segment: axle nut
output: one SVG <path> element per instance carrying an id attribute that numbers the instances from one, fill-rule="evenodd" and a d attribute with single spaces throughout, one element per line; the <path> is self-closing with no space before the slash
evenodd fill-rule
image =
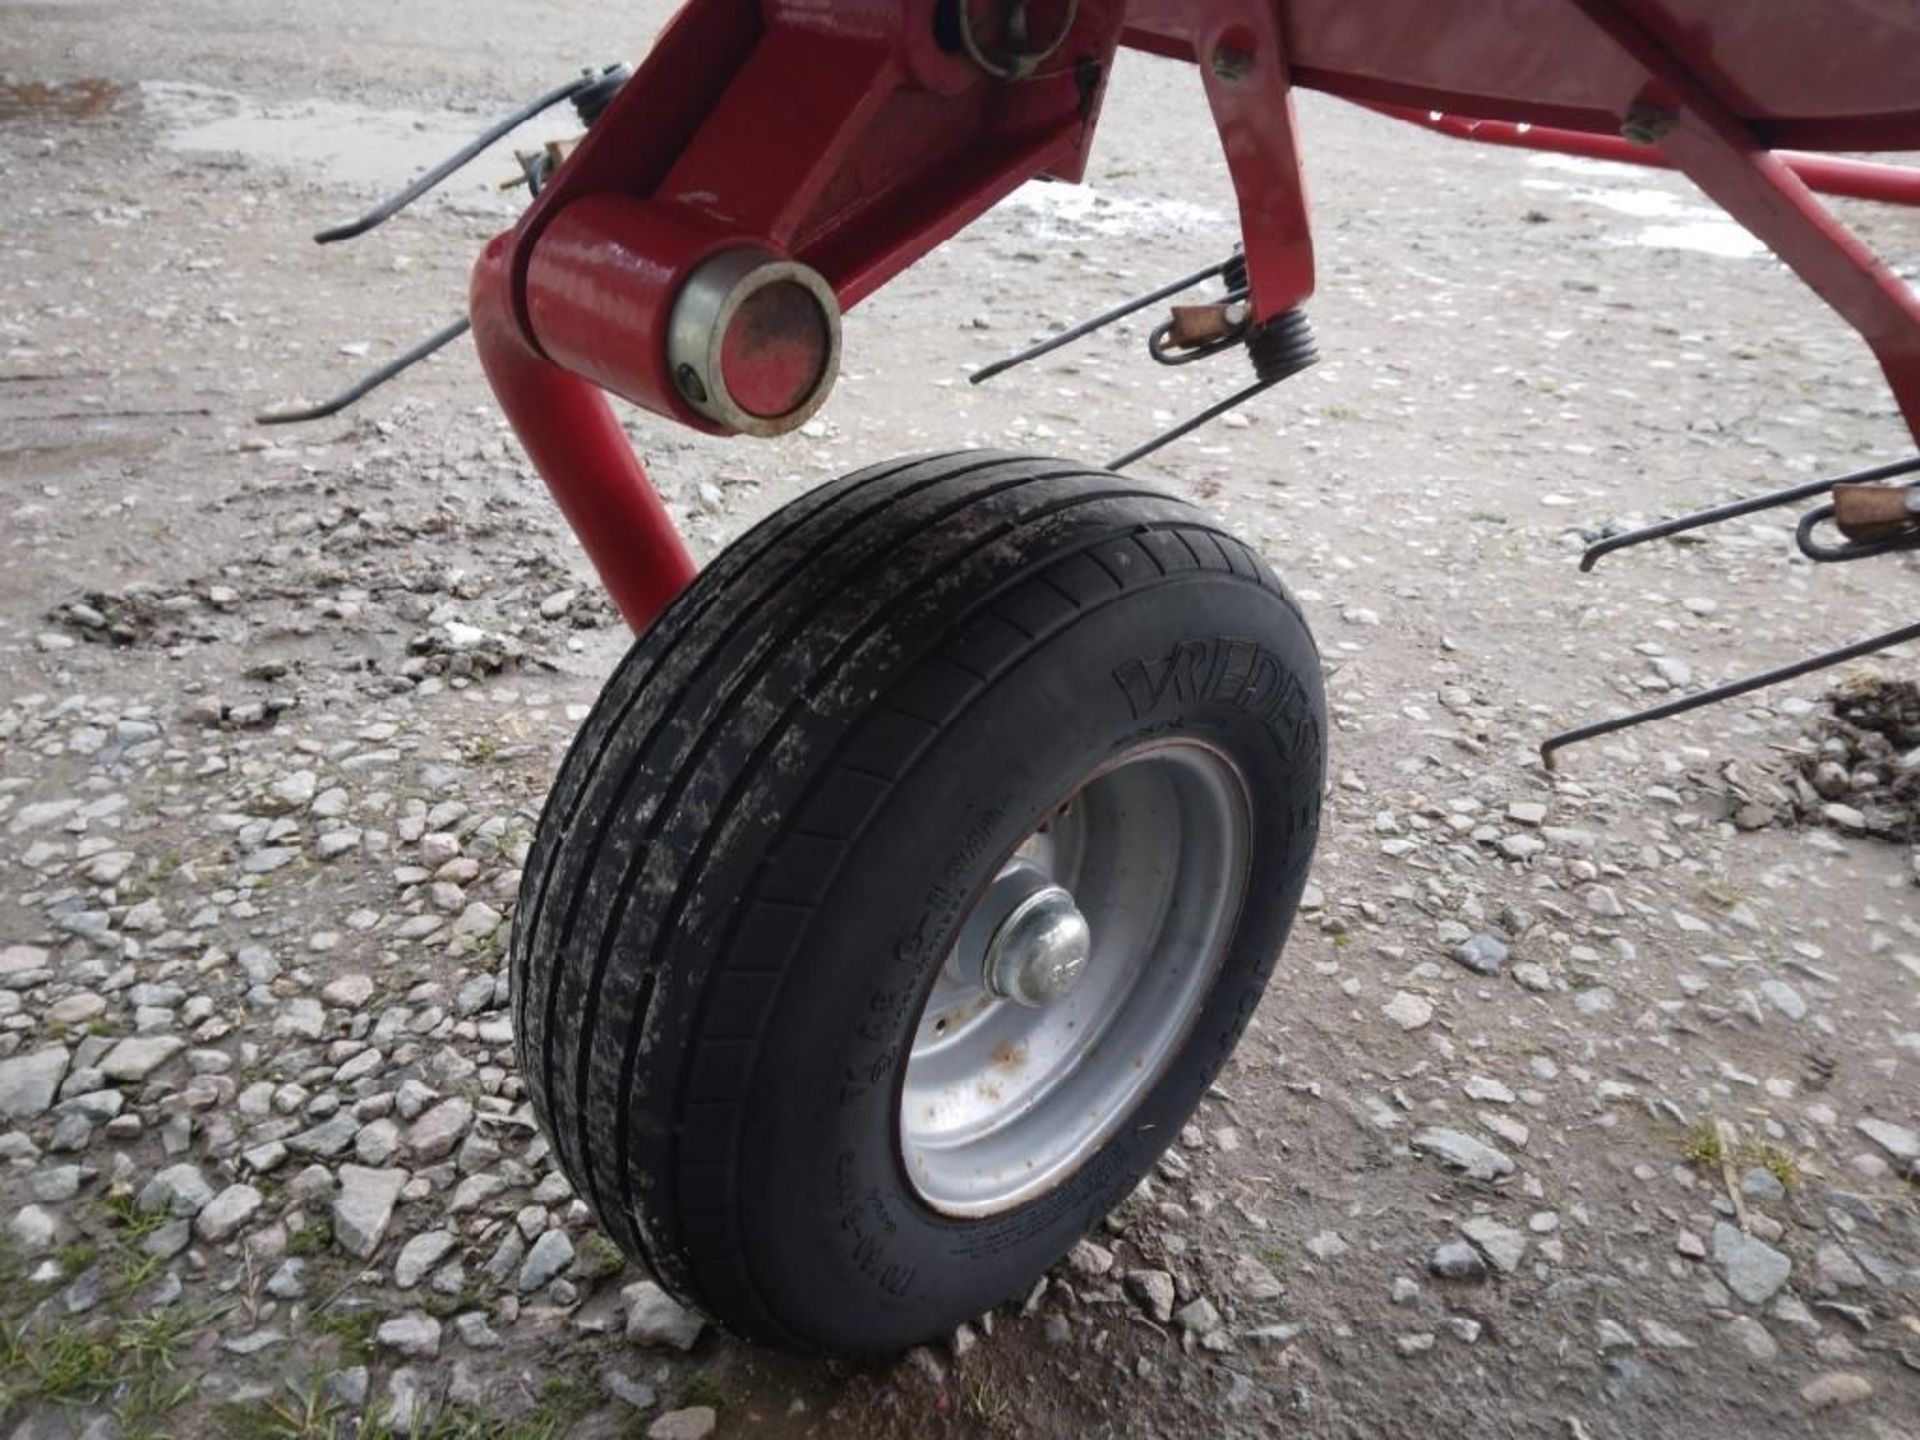
<path id="1" fill-rule="evenodd" d="M 989 941 L 984 968 L 985 986 L 991 994 L 1027 1007 L 1041 1008 L 1067 995 L 1080 977 L 1091 954 L 1091 930 L 1069 892 L 1059 885 L 1045 884 L 1031 893 L 1012 910 Z"/>
<path id="2" fill-rule="evenodd" d="M 824 278 L 812 268 L 750 247 L 721 251 L 694 268 L 675 299 L 668 326 L 668 367 L 682 398 L 697 412 L 732 432 L 767 438 L 799 427 L 824 404 L 836 380 L 840 347 L 840 318 L 837 300 Z"/>

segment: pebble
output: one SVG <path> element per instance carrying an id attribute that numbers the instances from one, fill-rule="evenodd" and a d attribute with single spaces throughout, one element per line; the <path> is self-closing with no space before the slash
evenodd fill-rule
<path id="1" fill-rule="evenodd" d="M 1175 1312 L 1173 1319 L 1179 1328 L 1192 1334 L 1197 1338 L 1211 1334 L 1220 1328 L 1220 1315 L 1210 1301 L 1203 1297 L 1195 1299 Z"/>
<path id="2" fill-rule="evenodd" d="M 1136 1269 L 1128 1273 L 1125 1280 L 1126 1288 L 1141 1304 L 1150 1318 L 1162 1323 L 1171 1323 L 1176 1297 L 1176 1287 L 1172 1276 L 1165 1271 L 1149 1269 Z"/>
<path id="3" fill-rule="evenodd" d="M 436 1229 L 412 1237 L 403 1246 L 395 1261 L 394 1282 L 399 1288 L 409 1289 L 415 1286 L 457 1246 L 458 1238 L 450 1230 Z"/>
<path id="4" fill-rule="evenodd" d="M 1515 1103 L 1517 1097 L 1509 1087 L 1489 1077 L 1476 1075 L 1468 1078 L 1462 1087 L 1463 1091 L 1468 1097 L 1478 1101 L 1508 1105 Z"/>
<path id="5" fill-rule="evenodd" d="M 422 1312 L 415 1311 L 388 1319 L 378 1326 L 375 1338 L 380 1347 L 407 1358 L 430 1359 L 439 1354 L 443 1326 L 440 1321 Z"/>
<path id="6" fill-rule="evenodd" d="M 1500 973 L 1510 952 L 1506 944 L 1490 934 L 1481 933 L 1472 936 L 1452 951 L 1452 956 L 1459 964 L 1476 973 L 1492 976 Z"/>
<path id="7" fill-rule="evenodd" d="M 1471 1178 L 1490 1181 L 1512 1173 L 1515 1168 L 1514 1162 L 1500 1151 L 1469 1135 L 1448 1128 L 1430 1128 L 1416 1133 L 1410 1142 L 1415 1150 L 1428 1154 L 1450 1168 L 1463 1171 Z"/>
<path id="8" fill-rule="evenodd" d="M 208 1243 L 221 1243 L 229 1239 L 245 1226 L 260 1209 L 264 1201 L 263 1193 L 253 1186 L 245 1183 L 232 1185 L 218 1193 L 200 1209 L 195 1220 L 195 1233 Z"/>
<path id="9" fill-rule="evenodd" d="M 499 1335 L 493 1331 L 484 1312 L 473 1311 L 456 1316 L 453 1323 L 455 1331 L 463 1344 L 475 1350 L 489 1350 L 499 1348 L 504 1343 Z"/>
<path id="10" fill-rule="evenodd" d="M 284 1299 L 300 1299 L 307 1294 L 307 1261 L 299 1257 L 291 1257 L 282 1262 L 268 1278 L 265 1287 L 270 1295 Z"/>
<path id="11" fill-rule="evenodd" d="M 1769 978 L 1761 983 L 1760 989 L 1770 1002 L 1788 1019 L 1796 1022 L 1805 1018 L 1808 1008 L 1804 999 L 1793 986 L 1782 980 Z"/>
<path id="12" fill-rule="evenodd" d="M 1682 1332 L 1654 1318 L 1646 1317 L 1637 1322 L 1641 1335 L 1648 1345 L 1656 1349 L 1673 1350 L 1688 1350 L 1696 1348 L 1695 1342 Z"/>
<path id="13" fill-rule="evenodd" d="M 28 1254 L 38 1253 L 52 1248 L 58 1235 L 58 1221 L 54 1213 L 37 1204 L 28 1204 L 18 1208 L 8 1222 L 7 1233 L 19 1249 Z"/>
<path id="14" fill-rule="evenodd" d="M 1868 1117 L 1857 1122 L 1856 1129 L 1897 1160 L 1904 1163 L 1920 1160 L 1920 1132 L 1883 1119 Z"/>
<path id="15" fill-rule="evenodd" d="M 646 1434 L 649 1440 L 705 1440 L 714 1433 L 717 1425 L 717 1412 L 709 1406 L 693 1406 L 663 1414 L 648 1427 Z"/>
<path id="16" fill-rule="evenodd" d="M 24 1055 L 0 1061 L 0 1119 L 25 1120 L 36 1118 L 50 1108 L 68 1068 L 70 1053 L 65 1046 L 55 1045 Z"/>
<path id="17" fill-rule="evenodd" d="M 518 1288 L 522 1294 L 530 1294 L 540 1289 L 558 1276 L 574 1259 L 575 1250 L 571 1239 L 563 1229 L 549 1229 L 540 1235 L 529 1250 L 518 1279 Z"/>
<path id="18" fill-rule="evenodd" d="M 1423 1028 L 1433 1019 L 1434 1006 L 1425 998 L 1406 991 L 1398 991 L 1383 1008 L 1383 1013 L 1403 1030 L 1411 1031 Z"/>
<path id="19" fill-rule="evenodd" d="M 1465 1240 L 1454 1240 L 1441 1245 L 1434 1250 L 1428 1261 L 1428 1269 L 1434 1276 L 1449 1280 L 1477 1282 L 1485 1279 L 1487 1274 L 1486 1263 L 1479 1250 Z"/>
<path id="20" fill-rule="evenodd" d="M 601 1374 L 602 1384 L 609 1394 L 635 1409 L 643 1411 L 651 1409 L 658 1401 L 658 1394 L 654 1387 L 616 1370 L 608 1369 Z"/>
<path id="21" fill-rule="evenodd" d="M 1459 1227 L 1462 1233 L 1496 1269 L 1504 1273 L 1511 1273 L 1516 1270 L 1528 1246 L 1529 1238 L 1525 1233 L 1485 1216 L 1477 1216 L 1464 1221 Z"/>
<path id="22" fill-rule="evenodd" d="M 107 1080 L 122 1082 L 142 1081 L 187 1047 L 185 1041 L 170 1035 L 130 1036 L 120 1041 L 98 1061 L 98 1068 Z"/>
<path id="23" fill-rule="evenodd" d="M 1816 1411 L 1853 1404 L 1868 1398 L 1874 1393 L 1874 1387 L 1868 1379 L 1856 1373 L 1833 1371 L 1823 1374 L 1808 1382 L 1800 1391 L 1801 1399 Z"/>
<path id="24" fill-rule="evenodd" d="M 1792 1271 L 1790 1258 L 1761 1240 L 1742 1233 L 1738 1228 L 1723 1221 L 1716 1224 L 1712 1234 L 1712 1255 L 1730 1290 L 1748 1305 L 1759 1305 L 1772 1297 L 1785 1283 Z"/>
<path id="25" fill-rule="evenodd" d="M 1779 1351 L 1778 1344 L 1760 1321 L 1750 1316 L 1736 1315 L 1726 1323 L 1728 1332 L 1745 1353 L 1757 1361 L 1769 1362 L 1777 1358 Z"/>
<path id="26" fill-rule="evenodd" d="M 691 1349 L 705 1328 L 704 1318 L 682 1305 L 653 1281 L 642 1281 L 625 1287 L 620 1293 L 626 1312 L 625 1337 L 630 1344 L 646 1347 L 672 1348 L 683 1352 Z"/>
<path id="27" fill-rule="evenodd" d="M 177 1218 L 191 1220 L 207 1205 L 214 1195 L 212 1188 L 195 1165 L 180 1163 L 165 1168 L 153 1175 L 139 1193 L 135 1204 L 142 1213 L 166 1212 Z"/>
<path id="28" fill-rule="evenodd" d="M 1304 1248 L 1317 1259 L 1324 1261 L 1335 1259 L 1348 1253 L 1350 1247 L 1341 1235 L 1332 1230 L 1323 1230 L 1308 1239 Z"/>
<path id="29" fill-rule="evenodd" d="M 340 1188 L 332 1207 L 335 1241 L 349 1253 L 361 1259 L 370 1258 L 378 1249 L 385 1235 L 401 1192 L 409 1178 L 407 1171 L 395 1169 L 374 1169 L 353 1165 L 342 1165 L 338 1173 Z"/>
<path id="30" fill-rule="evenodd" d="M 473 1120 L 473 1106 L 468 1100 L 456 1097 L 442 1102 L 416 1119 L 406 1136 L 406 1145 L 417 1162 L 430 1163 L 450 1154 Z"/>
<path id="31" fill-rule="evenodd" d="M 1245 1301 L 1256 1304 L 1264 1303 L 1279 1299 L 1284 1292 L 1284 1286 L 1269 1266 L 1253 1255 L 1244 1252 L 1235 1258 L 1229 1275 L 1235 1292 Z"/>

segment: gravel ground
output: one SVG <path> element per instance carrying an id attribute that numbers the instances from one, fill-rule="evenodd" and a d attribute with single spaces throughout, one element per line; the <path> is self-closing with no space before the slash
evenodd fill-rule
<path id="1" fill-rule="evenodd" d="M 343 3 L 273 16 L 231 0 L 9 5 L 0 104 L 0 876 L 0 1399 L 6 1435 L 655 1435 L 1913 1436 L 1920 1433 L 1920 940 L 1911 691 L 1871 724 L 1854 674 L 1834 708 L 1818 680 L 1576 752 L 1550 777 L 1534 749 L 1558 727 L 1911 619 L 1913 565 L 1804 566 L 1775 516 L 1574 572 L 1583 535 L 1709 500 L 1899 455 L 1909 445 L 1863 349 L 1805 292 L 1672 178 L 1458 146 L 1310 97 L 1302 108 L 1320 230 L 1322 365 L 1143 469 L 1258 543 L 1307 602 L 1326 656 L 1336 732 L 1328 827 L 1306 913 L 1247 1041 L 1157 1174 L 1032 1294 L 893 1367 L 852 1371 L 752 1351 L 702 1326 L 620 1261 L 554 1167 L 513 1073 L 503 963 L 518 875 L 545 785 L 625 638 L 462 349 L 338 420 L 294 432 L 253 429 L 253 410 L 330 388 L 457 314 L 470 257 L 512 211 L 486 174 L 354 248 L 319 253 L 301 239 L 520 96 L 645 39 L 665 8 Z M 634 415 L 630 426 L 702 557 L 821 479 L 900 452 L 981 444 L 1101 459 L 1218 393 L 1231 376 L 1154 370 L 1127 326 L 976 392 L 965 372 L 1062 323 L 1226 252 L 1232 205 L 1191 74 L 1136 58 L 1118 76 L 1089 188 L 1028 190 L 849 317 L 843 386 L 818 421 L 778 443 L 713 443 Z M 1920 258 L 1913 217 L 1848 210 L 1896 265 Z"/>

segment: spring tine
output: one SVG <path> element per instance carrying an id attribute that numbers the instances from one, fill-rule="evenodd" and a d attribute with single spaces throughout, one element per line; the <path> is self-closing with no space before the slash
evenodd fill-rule
<path id="1" fill-rule="evenodd" d="M 1599 559 L 1610 553 L 1724 521 L 1823 494 L 1840 484 L 1869 483 L 1920 470 L 1920 455 L 1909 459 L 1829 479 L 1816 481 L 1709 508 L 1599 541 L 1585 551 L 1578 567 L 1582 573 L 1590 572 Z"/>
<path id="2" fill-rule="evenodd" d="M 1920 622 L 1799 661 L 1639 711 L 1563 732 L 1544 741 L 1540 748 L 1542 763 L 1550 770 L 1556 768 L 1555 753 L 1566 747 L 1640 725 L 1682 714 L 1900 644 L 1920 637 Z"/>
<path id="3" fill-rule="evenodd" d="M 462 317 L 426 339 L 388 364 L 369 373 L 347 390 L 321 404 L 303 409 L 265 412 L 255 417 L 255 423 L 266 426 L 302 423 L 330 417 L 346 409 L 382 385 L 395 378 L 467 333 L 471 326 L 470 318 Z"/>
<path id="4" fill-rule="evenodd" d="M 1231 261 L 1218 263 L 1161 287 L 1148 294 L 1126 302 L 1048 338 L 1034 346 L 975 371 L 969 378 L 970 383 L 977 385 L 1008 370 L 1057 350 L 1097 330 L 1181 292 L 1195 287 L 1224 273 Z"/>
<path id="5" fill-rule="evenodd" d="M 1269 389 L 1286 376 L 1260 380 L 1150 439 L 1109 462 L 1106 468 L 1116 472 L 1188 434 Z"/>
<path id="6" fill-rule="evenodd" d="M 439 185 L 515 129 L 595 84 L 599 77 L 590 72 L 544 94 L 485 131 L 454 154 L 420 176 L 408 186 L 354 220 L 322 231 L 314 235 L 315 242 L 324 245 L 356 238 L 386 222 Z"/>

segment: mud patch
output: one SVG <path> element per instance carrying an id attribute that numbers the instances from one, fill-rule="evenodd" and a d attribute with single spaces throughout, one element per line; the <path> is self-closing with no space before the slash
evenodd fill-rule
<path id="1" fill-rule="evenodd" d="M 0 124 L 29 120 L 87 120 L 103 117 L 111 111 L 124 93 L 124 86 L 100 77 L 91 77 L 71 81 L 53 82 L 0 78 Z"/>

